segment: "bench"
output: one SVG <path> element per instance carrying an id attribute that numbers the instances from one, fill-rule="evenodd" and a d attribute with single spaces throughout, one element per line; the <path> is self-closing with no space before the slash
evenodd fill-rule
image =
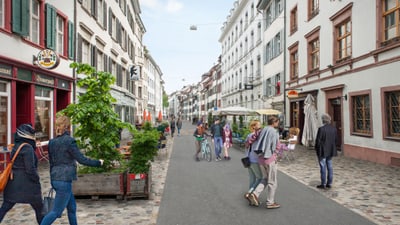
<path id="1" fill-rule="evenodd" d="M 241 136 L 239 133 L 232 133 L 232 143 L 234 144 L 238 144 L 240 148 L 241 147 L 244 147 L 245 143 L 245 139 L 242 137 Z"/>

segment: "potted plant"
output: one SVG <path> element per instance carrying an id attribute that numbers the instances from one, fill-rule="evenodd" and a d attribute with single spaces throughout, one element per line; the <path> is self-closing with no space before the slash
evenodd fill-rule
<path id="1" fill-rule="evenodd" d="M 78 181 L 74 182 L 73 187 L 75 195 L 90 195 L 94 196 L 101 195 L 124 195 L 123 182 L 123 170 L 125 169 L 120 166 L 122 157 L 115 147 L 120 141 L 120 131 L 123 129 L 134 130 L 131 124 L 122 122 L 117 113 L 114 112 L 112 106 L 117 100 L 111 96 L 111 85 L 115 82 L 115 78 L 111 73 L 97 71 L 88 64 L 73 63 L 69 66 L 76 70 L 76 74 L 84 74 L 85 78 L 79 79 L 76 86 L 85 88 L 86 92 L 78 96 L 78 101 L 69 105 L 60 112 L 70 117 L 73 125 L 75 125 L 74 136 L 80 149 L 89 157 L 97 159 L 103 159 L 104 163 L 102 167 L 80 167 L 78 173 Z"/>
<path id="2" fill-rule="evenodd" d="M 134 137 L 130 149 L 130 153 L 131 153 L 126 166 L 127 167 L 126 182 L 126 197 L 143 197 L 148 199 L 150 197 L 151 175 L 151 163 L 154 159 L 158 152 L 158 148 L 160 135 L 160 132 L 153 128 L 149 122 L 145 122 L 142 130 L 134 131 L 133 134 Z"/>

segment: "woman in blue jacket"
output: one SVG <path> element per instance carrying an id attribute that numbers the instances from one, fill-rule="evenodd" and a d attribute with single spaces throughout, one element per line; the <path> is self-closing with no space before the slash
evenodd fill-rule
<path id="1" fill-rule="evenodd" d="M 76 204 L 72 189 L 72 181 L 77 179 L 77 168 L 76 161 L 83 165 L 90 166 L 99 167 L 103 164 L 103 160 L 93 160 L 86 157 L 81 153 L 74 138 L 70 136 L 69 130 L 70 128 L 70 121 L 68 117 L 64 116 L 59 116 L 56 120 L 56 133 L 57 137 L 49 141 L 48 149 L 49 149 L 50 174 L 51 184 L 56 193 L 53 209 L 42 220 L 41 225 L 51 225 L 57 218 L 61 216 L 64 209 L 67 208 L 67 212 L 69 223 L 71 225 L 77 225 L 76 210 Z"/>

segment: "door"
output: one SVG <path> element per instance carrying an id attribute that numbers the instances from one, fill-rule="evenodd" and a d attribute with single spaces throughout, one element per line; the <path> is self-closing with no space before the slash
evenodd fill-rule
<path id="1" fill-rule="evenodd" d="M 342 150 L 343 143 L 342 128 L 342 108 L 341 103 L 342 105 L 341 99 L 334 99 L 329 102 L 331 102 L 332 110 L 332 125 L 336 127 L 338 140 L 336 144 L 337 150 L 340 151 Z"/>

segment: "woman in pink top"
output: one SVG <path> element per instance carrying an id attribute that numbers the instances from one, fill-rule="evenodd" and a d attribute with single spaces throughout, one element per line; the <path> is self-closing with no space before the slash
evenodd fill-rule
<path id="1" fill-rule="evenodd" d="M 232 131 L 229 123 L 226 123 L 223 130 L 223 138 L 224 154 L 224 158 L 225 160 L 229 160 L 232 158 L 230 158 L 228 150 L 232 145 Z"/>

